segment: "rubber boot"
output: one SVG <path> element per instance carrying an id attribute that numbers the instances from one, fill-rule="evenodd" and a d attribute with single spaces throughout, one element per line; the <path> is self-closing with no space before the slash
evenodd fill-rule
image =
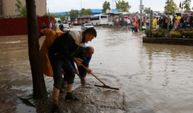
<path id="1" fill-rule="evenodd" d="M 70 101 L 70 100 L 74 101 L 78 101 L 79 99 L 72 93 L 72 89 L 73 85 L 71 84 L 67 84 L 67 93 L 65 99 L 65 100 Z"/>
<path id="2" fill-rule="evenodd" d="M 60 94 L 64 94 L 65 93 L 67 88 L 66 89 L 67 85 L 67 82 L 65 81 L 63 81 L 62 86 L 60 90 Z"/>
<path id="3" fill-rule="evenodd" d="M 85 77 L 80 77 L 81 85 L 84 86 L 86 85 Z"/>
<path id="4" fill-rule="evenodd" d="M 75 96 L 72 92 L 68 92 L 66 95 L 65 100 L 68 101 L 79 101 L 79 98 Z"/>
<path id="5" fill-rule="evenodd" d="M 53 89 L 52 96 L 53 103 L 52 108 L 52 113 L 61 113 L 61 109 L 60 111 L 58 104 L 59 106 L 59 98 L 60 90 L 54 87 Z"/>

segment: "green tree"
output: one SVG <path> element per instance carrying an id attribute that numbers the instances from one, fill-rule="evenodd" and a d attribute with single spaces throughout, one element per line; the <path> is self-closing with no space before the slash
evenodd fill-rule
<path id="1" fill-rule="evenodd" d="M 177 6 L 173 0 L 167 0 L 165 4 L 166 4 L 165 7 L 165 13 L 170 13 L 168 14 L 175 13 L 176 9 L 177 11 Z"/>
<path id="2" fill-rule="evenodd" d="M 15 4 L 17 9 L 16 10 L 19 14 L 19 16 L 26 16 L 27 14 L 26 8 L 22 3 L 20 0 L 16 0 L 16 4 Z"/>
<path id="3" fill-rule="evenodd" d="M 87 16 L 92 14 L 91 9 L 86 9 L 82 8 L 80 11 L 80 15 L 83 16 Z"/>
<path id="4" fill-rule="evenodd" d="M 48 95 L 46 90 L 45 83 L 43 75 L 41 68 L 40 53 L 39 49 L 38 32 L 38 22 L 36 12 L 35 0 L 26 0 L 27 17 L 28 33 L 28 50 L 29 58 L 31 69 L 32 74 L 33 88 L 33 96 L 38 99 L 40 99 Z"/>
<path id="5" fill-rule="evenodd" d="M 80 15 L 78 10 L 74 10 L 72 9 L 69 13 L 71 20 L 73 20 L 79 16 Z"/>
<path id="6" fill-rule="evenodd" d="M 191 5 L 190 7 L 191 3 L 191 0 L 186 0 L 182 2 L 182 9 L 184 9 L 186 11 L 190 11 L 191 9 Z"/>
<path id="7" fill-rule="evenodd" d="M 62 16 L 60 16 L 62 22 L 66 20 L 67 18 L 68 17 Z"/>
<path id="8" fill-rule="evenodd" d="M 131 6 L 130 7 L 129 3 L 123 0 L 119 0 L 115 2 L 116 4 L 116 8 L 117 8 L 119 12 L 128 12 Z"/>
<path id="9" fill-rule="evenodd" d="M 150 14 L 151 10 L 151 8 L 149 6 L 148 8 L 146 7 L 145 6 L 144 11 L 146 14 Z"/>
<path id="10" fill-rule="evenodd" d="M 106 11 L 111 9 L 110 6 L 110 2 L 106 1 L 103 3 L 103 7 L 102 12 L 105 13 L 106 13 Z"/>

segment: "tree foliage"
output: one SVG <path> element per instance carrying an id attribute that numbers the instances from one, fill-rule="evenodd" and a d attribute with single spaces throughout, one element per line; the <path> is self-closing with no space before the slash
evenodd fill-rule
<path id="1" fill-rule="evenodd" d="M 111 9 L 110 6 L 110 2 L 106 1 L 103 3 L 103 7 L 102 12 L 105 13 L 106 13 L 106 11 Z"/>
<path id="2" fill-rule="evenodd" d="M 177 11 L 177 6 L 173 0 L 167 0 L 165 4 L 166 4 L 165 7 L 165 13 L 171 13 L 169 14 L 174 13 L 175 13 L 176 9 Z"/>
<path id="3" fill-rule="evenodd" d="M 80 11 L 80 15 L 83 16 L 87 16 L 92 14 L 92 13 L 91 9 L 86 9 L 82 8 Z"/>
<path id="4" fill-rule="evenodd" d="M 191 3 L 191 0 L 186 0 L 182 2 L 182 9 L 184 9 L 186 11 L 190 11 L 191 9 L 191 5 L 190 7 Z"/>
<path id="5" fill-rule="evenodd" d="M 118 0 L 114 3 L 116 3 L 116 8 L 117 8 L 119 12 L 128 12 L 131 6 L 130 7 L 129 3 L 123 0 Z"/>
<path id="6" fill-rule="evenodd" d="M 16 4 L 15 4 L 17 9 L 16 10 L 19 14 L 19 16 L 27 16 L 27 13 L 26 8 L 22 3 L 20 0 L 16 0 Z"/>
<path id="7" fill-rule="evenodd" d="M 79 16 L 80 15 L 78 10 L 73 10 L 73 9 L 69 12 L 70 18 L 71 16 L 71 20 L 73 20 Z"/>
<path id="8" fill-rule="evenodd" d="M 146 14 L 150 14 L 151 10 L 151 8 L 150 7 L 146 7 L 145 6 L 144 11 Z"/>

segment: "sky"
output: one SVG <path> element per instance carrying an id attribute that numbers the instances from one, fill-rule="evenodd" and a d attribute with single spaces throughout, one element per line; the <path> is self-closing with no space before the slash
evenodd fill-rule
<path id="1" fill-rule="evenodd" d="M 76 9 L 80 10 L 82 8 L 86 8 L 86 9 L 90 8 L 91 9 L 102 9 L 102 4 L 103 4 L 105 0 L 47 0 L 47 7 L 49 12 L 59 12 L 70 11 L 72 9 Z M 158 11 L 164 11 L 164 8 L 166 0 L 142 0 L 144 7 L 149 7 L 153 10 Z M 129 4 L 131 7 L 129 11 L 132 12 L 139 12 L 139 8 L 140 0 L 124 0 L 129 2 Z M 115 4 L 115 0 L 106 0 L 110 2 L 111 6 L 111 9 L 113 6 L 113 9 L 116 8 Z M 178 6 L 180 2 L 185 0 L 174 0 L 174 1 Z M 191 6 L 192 8 L 193 6 L 193 2 Z"/>

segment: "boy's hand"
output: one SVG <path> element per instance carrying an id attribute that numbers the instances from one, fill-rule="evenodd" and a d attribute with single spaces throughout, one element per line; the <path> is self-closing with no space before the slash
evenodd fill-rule
<path id="1" fill-rule="evenodd" d="M 82 66 L 85 70 L 86 68 L 87 73 L 92 74 L 92 70 L 84 65 L 83 64 L 79 65 Z"/>
<path id="2" fill-rule="evenodd" d="M 89 68 L 85 69 L 87 70 L 87 73 L 92 74 L 92 70 Z"/>
<path id="3" fill-rule="evenodd" d="M 78 66 L 82 65 L 83 60 L 79 58 L 74 58 L 74 60 Z"/>

